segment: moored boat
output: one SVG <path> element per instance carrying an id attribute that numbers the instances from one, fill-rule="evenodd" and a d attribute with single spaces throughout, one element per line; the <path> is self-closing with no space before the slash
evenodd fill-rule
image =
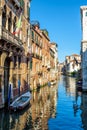
<path id="1" fill-rule="evenodd" d="M 55 85 L 56 83 L 56 81 L 51 81 L 51 85 Z"/>
<path id="2" fill-rule="evenodd" d="M 82 80 L 80 80 L 75 83 L 78 85 L 82 85 Z"/>
<path id="3" fill-rule="evenodd" d="M 76 86 L 78 91 L 82 91 L 82 85 L 78 85 Z"/>
<path id="4" fill-rule="evenodd" d="M 9 107 L 11 109 L 9 110 L 14 110 L 14 111 L 23 109 L 29 104 L 31 97 L 32 97 L 30 92 L 29 91 L 27 92 L 16 99 L 11 103 Z"/>

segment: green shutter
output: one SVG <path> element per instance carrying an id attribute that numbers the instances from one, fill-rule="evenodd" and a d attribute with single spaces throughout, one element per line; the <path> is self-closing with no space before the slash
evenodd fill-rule
<path id="1" fill-rule="evenodd" d="M 24 0 L 20 0 L 20 6 L 23 7 L 24 7 Z"/>
<path id="2" fill-rule="evenodd" d="M 27 15 L 30 20 L 30 8 L 31 7 L 27 6 Z"/>
<path id="3" fill-rule="evenodd" d="M 32 69 L 32 61 L 30 61 L 30 69 Z"/>
<path id="4" fill-rule="evenodd" d="M 34 41 L 34 32 L 32 30 L 32 38 Z"/>

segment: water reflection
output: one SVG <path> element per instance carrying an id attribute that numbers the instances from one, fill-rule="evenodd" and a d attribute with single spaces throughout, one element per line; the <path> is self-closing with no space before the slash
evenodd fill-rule
<path id="1" fill-rule="evenodd" d="M 67 96 L 68 94 L 71 98 L 73 102 L 73 106 L 74 114 L 75 118 L 77 115 L 77 113 L 79 113 L 81 102 L 81 97 L 82 93 L 79 91 L 77 91 L 76 86 L 76 79 L 72 77 L 66 77 L 68 76 L 64 77 L 65 81 L 64 79 L 65 83 L 65 85 Z"/>
<path id="2" fill-rule="evenodd" d="M 0 130 L 48 130 L 48 125 L 47 123 L 49 118 L 51 117 L 55 118 L 56 114 L 57 95 L 57 91 L 58 85 L 54 85 L 56 86 L 50 87 L 46 86 L 46 87 L 40 89 L 39 92 L 33 92 L 32 95 L 31 106 L 29 106 L 25 109 L 23 111 L 15 112 L 16 113 L 12 112 L 8 112 L 4 110 L 2 111 L 0 111 Z"/>
<path id="3" fill-rule="evenodd" d="M 58 97 L 57 110 L 56 118 L 55 119 L 51 118 L 50 118 L 48 122 L 49 130 L 69 130 L 67 129 L 74 130 L 83 130 L 82 126 L 81 117 L 81 107 L 80 109 L 81 103 L 81 93 L 79 93 L 76 91 L 76 87 L 75 78 L 69 77 L 61 76 L 58 87 Z"/>
<path id="4" fill-rule="evenodd" d="M 5 111 L 1 111 L 0 114 L 0 130 L 9 130 L 9 113 L 8 113 Z M 8 124 L 8 125 L 7 126 L 7 124 Z"/>
<path id="5" fill-rule="evenodd" d="M 38 129 L 42 130 L 41 129 L 47 130 L 48 128 L 47 122 L 49 117 L 51 117 L 49 116 L 55 117 L 56 113 L 56 109 L 57 95 L 57 86 L 53 86 L 55 87 L 47 87 L 40 89 L 40 92 L 38 93 L 34 93 L 33 99 L 32 102 L 33 105 L 31 107 L 32 112 L 33 126 L 34 128 L 37 127 L 36 129 L 38 130 Z M 36 123 L 38 124 L 35 124 Z"/>
<path id="6" fill-rule="evenodd" d="M 67 77 L 64 77 L 65 84 L 66 92 L 68 95 L 73 96 L 75 97 L 76 95 L 76 83 L 75 78 L 69 77 L 65 76 Z"/>
<path id="7" fill-rule="evenodd" d="M 49 130 L 69 130 L 67 129 L 74 130 L 87 130 L 87 93 L 83 93 L 76 91 L 75 78 L 62 76 L 61 75 L 60 80 L 57 85 L 49 87 L 49 86 L 42 88 L 37 92 L 32 92 L 32 96 L 31 105 L 22 111 L 16 112 L 17 113 L 12 112 L 8 112 L 4 110 L 0 111 L 0 130 Z"/>

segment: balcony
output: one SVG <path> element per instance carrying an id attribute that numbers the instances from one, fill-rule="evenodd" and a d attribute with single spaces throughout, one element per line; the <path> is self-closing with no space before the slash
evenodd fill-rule
<path id="1" fill-rule="evenodd" d="M 17 37 L 15 36 L 7 30 L 4 28 L 2 28 L 2 37 L 1 35 L 2 39 L 3 39 L 11 43 L 15 44 L 19 46 L 23 44 L 21 40 Z"/>
<path id="2" fill-rule="evenodd" d="M 13 0 L 18 7 L 20 7 L 20 3 L 19 0 Z M 5 0 L 10 7 L 11 7 L 11 2 L 8 1 L 10 0 Z"/>
<path id="3" fill-rule="evenodd" d="M 19 13 L 18 13 L 21 8 L 21 12 L 23 9 L 23 0 L 19 1 L 20 0 L 16 0 L 8 1 L 10 0 L 5 0 L 10 9 L 18 16 L 19 16 Z"/>

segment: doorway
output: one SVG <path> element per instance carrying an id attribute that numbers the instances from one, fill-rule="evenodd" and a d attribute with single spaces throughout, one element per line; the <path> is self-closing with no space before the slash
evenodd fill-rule
<path id="1" fill-rule="evenodd" d="M 10 59 L 7 57 L 4 64 L 4 96 L 5 106 L 8 106 L 8 94 L 9 80 L 9 75 L 10 63 Z"/>

